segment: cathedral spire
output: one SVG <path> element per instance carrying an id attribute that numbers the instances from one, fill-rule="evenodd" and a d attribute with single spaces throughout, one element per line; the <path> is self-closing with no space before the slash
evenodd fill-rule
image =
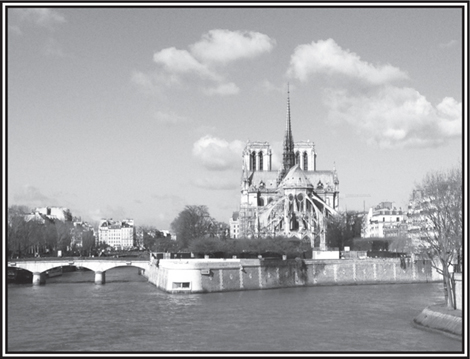
<path id="1" fill-rule="evenodd" d="M 290 98 L 289 84 L 288 83 L 287 98 L 287 108 L 286 129 L 283 144 L 283 159 L 282 168 L 279 175 L 277 182 L 280 183 L 292 166 L 293 167 L 295 165 L 295 161 L 294 144 L 291 126 Z"/>

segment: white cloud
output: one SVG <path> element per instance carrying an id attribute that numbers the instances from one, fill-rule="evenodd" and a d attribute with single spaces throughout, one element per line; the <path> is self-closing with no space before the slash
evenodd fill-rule
<path id="1" fill-rule="evenodd" d="M 64 16 L 55 10 L 47 8 L 13 8 L 9 10 L 9 29 L 11 33 L 18 35 L 27 34 L 25 27 L 29 25 L 35 29 L 39 28 L 45 28 L 51 31 L 53 31 L 57 25 L 67 22 Z M 63 57 L 66 55 L 57 41 L 53 37 L 48 37 L 43 48 L 43 53 L 48 56 Z"/>
<path id="2" fill-rule="evenodd" d="M 214 29 L 203 35 L 201 41 L 189 46 L 193 55 L 205 63 L 226 63 L 244 58 L 252 58 L 267 52 L 270 52 L 275 45 L 275 40 L 271 39 L 266 35 L 258 32 L 246 31 L 232 31 L 221 29 Z"/>
<path id="3" fill-rule="evenodd" d="M 461 104 L 450 98 L 446 98 L 435 107 L 422 95 L 416 90 L 409 88 L 400 88 L 392 86 L 384 86 L 380 90 L 367 93 L 356 93 L 343 89 L 337 90 L 331 89 L 327 90 L 325 98 L 329 111 L 330 118 L 347 122 L 355 127 L 357 131 L 367 137 L 370 144 L 377 145 L 382 148 L 425 147 L 442 145 L 450 139 L 455 138 L 461 135 L 461 123 L 462 119 Z"/>
<path id="4" fill-rule="evenodd" d="M 378 65 L 365 62 L 356 54 L 340 47 L 331 38 L 298 46 L 291 57 L 290 65 L 287 71 L 287 75 L 302 81 L 308 81 L 314 74 L 323 74 L 328 87 L 324 91 L 324 101 L 328 109 L 330 120 L 346 122 L 353 126 L 359 134 L 367 138 L 368 143 L 384 148 L 425 147 L 442 145 L 451 139 L 461 137 L 462 105 L 448 96 L 436 107 L 428 101 L 426 97 L 413 88 L 396 86 L 396 82 L 409 79 L 406 73 L 391 65 Z"/>
<path id="5" fill-rule="evenodd" d="M 173 47 L 171 48 L 164 49 L 154 54 L 153 58 L 155 62 L 162 65 L 167 72 L 178 74 L 189 74 L 191 73 L 199 75 L 201 77 L 217 81 L 221 78 L 216 74 L 209 70 L 207 66 L 199 62 L 186 50 L 179 50 Z"/>
<path id="6" fill-rule="evenodd" d="M 147 90 L 178 85 L 192 85 L 197 84 L 205 95 L 219 95 L 224 96 L 238 94 L 240 90 L 237 85 L 226 79 L 227 74 L 223 72 L 222 65 L 244 58 L 252 58 L 271 50 L 276 42 L 266 35 L 256 32 L 246 32 L 215 29 L 202 35 L 201 40 L 189 46 L 188 50 L 169 47 L 154 53 L 153 60 L 158 66 L 158 74 L 148 75 L 138 72 L 134 72 L 132 81 Z"/>
<path id="7" fill-rule="evenodd" d="M 231 83 L 226 83 L 220 84 L 215 87 L 214 87 L 203 89 L 203 92 L 208 95 L 231 95 L 239 93 L 240 89 L 234 83 L 230 82 Z"/>
<path id="8" fill-rule="evenodd" d="M 20 20 L 35 24 L 39 26 L 51 28 L 53 25 L 63 23 L 67 21 L 64 16 L 55 10 L 47 8 L 30 8 L 26 9 L 15 9 L 18 15 Z"/>
<path id="9" fill-rule="evenodd" d="M 316 74 L 325 74 L 331 76 L 344 76 L 371 84 L 377 85 L 391 82 L 391 81 L 407 79 L 407 75 L 399 69 L 388 64 L 375 66 L 366 62 L 361 60 L 359 56 L 348 50 L 344 50 L 332 39 L 328 39 L 297 46 L 291 58 L 290 63 L 287 73 L 290 77 L 298 79 L 303 82 L 307 81 L 310 76 Z"/>
<path id="10" fill-rule="evenodd" d="M 439 124 L 441 131 L 446 137 L 457 137 L 461 136 L 462 132 L 462 104 L 457 102 L 454 98 L 446 97 L 436 106 L 437 114 L 441 120 Z"/>
<path id="11" fill-rule="evenodd" d="M 207 169 L 212 170 L 221 171 L 231 169 L 240 169 L 242 161 L 241 156 L 245 145 L 242 141 L 236 140 L 231 142 L 207 135 L 194 142 L 192 153 Z"/>

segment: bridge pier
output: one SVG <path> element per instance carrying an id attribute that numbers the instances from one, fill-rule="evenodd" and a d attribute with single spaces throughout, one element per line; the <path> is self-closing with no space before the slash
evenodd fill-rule
<path id="1" fill-rule="evenodd" d="M 105 284 L 105 272 L 97 271 L 95 271 L 95 284 Z"/>
<path id="2" fill-rule="evenodd" d="M 44 285 L 46 282 L 46 273 L 44 272 L 33 272 L 32 284 L 35 285 Z"/>

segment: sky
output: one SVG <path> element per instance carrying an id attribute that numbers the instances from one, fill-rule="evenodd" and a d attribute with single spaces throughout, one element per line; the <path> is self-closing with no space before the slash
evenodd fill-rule
<path id="1" fill-rule="evenodd" d="M 214 219 L 224 222 L 239 208 L 242 153 L 247 141 L 268 141 L 273 151 L 273 169 L 279 169 L 287 113 L 287 86 L 290 90 L 293 141 L 309 140 L 315 144 L 318 170 L 337 170 L 340 192 L 340 210 L 363 210 L 389 200 L 405 210 L 413 189 L 428 172 L 462 165 L 463 138 L 462 103 L 463 75 L 463 9 L 455 7 L 388 7 L 321 7 L 306 4 L 291 7 L 243 6 L 177 6 L 119 7 L 113 4 L 100 8 L 91 6 L 73 7 L 64 2 L 62 7 L 8 7 L 4 4 L 6 39 L 6 110 L 4 114 L 6 145 L 4 189 L 8 206 L 23 205 L 31 207 L 57 206 L 69 208 L 72 214 L 92 223 L 103 218 L 134 219 L 136 226 L 149 225 L 166 230 L 186 205 L 205 205 Z"/>

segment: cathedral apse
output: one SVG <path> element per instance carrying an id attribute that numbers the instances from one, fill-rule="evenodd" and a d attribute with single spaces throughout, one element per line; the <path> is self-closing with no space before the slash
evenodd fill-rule
<path id="1" fill-rule="evenodd" d="M 335 168 L 331 170 L 321 171 L 316 168 L 316 155 L 314 143 L 307 141 L 294 142 L 292 132 L 290 108 L 290 94 L 288 89 L 287 96 L 287 115 L 281 168 L 277 170 L 272 170 L 272 151 L 268 142 L 254 142 L 248 141 L 242 155 L 242 172 L 240 205 L 238 217 L 239 237 L 273 237 L 277 236 L 294 237 L 305 241 L 309 240 L 312 247 L 322 250 L 326 250 L 325 235 L 327 217 L 335 214 L 339 204 L 339 182 Z"/>

